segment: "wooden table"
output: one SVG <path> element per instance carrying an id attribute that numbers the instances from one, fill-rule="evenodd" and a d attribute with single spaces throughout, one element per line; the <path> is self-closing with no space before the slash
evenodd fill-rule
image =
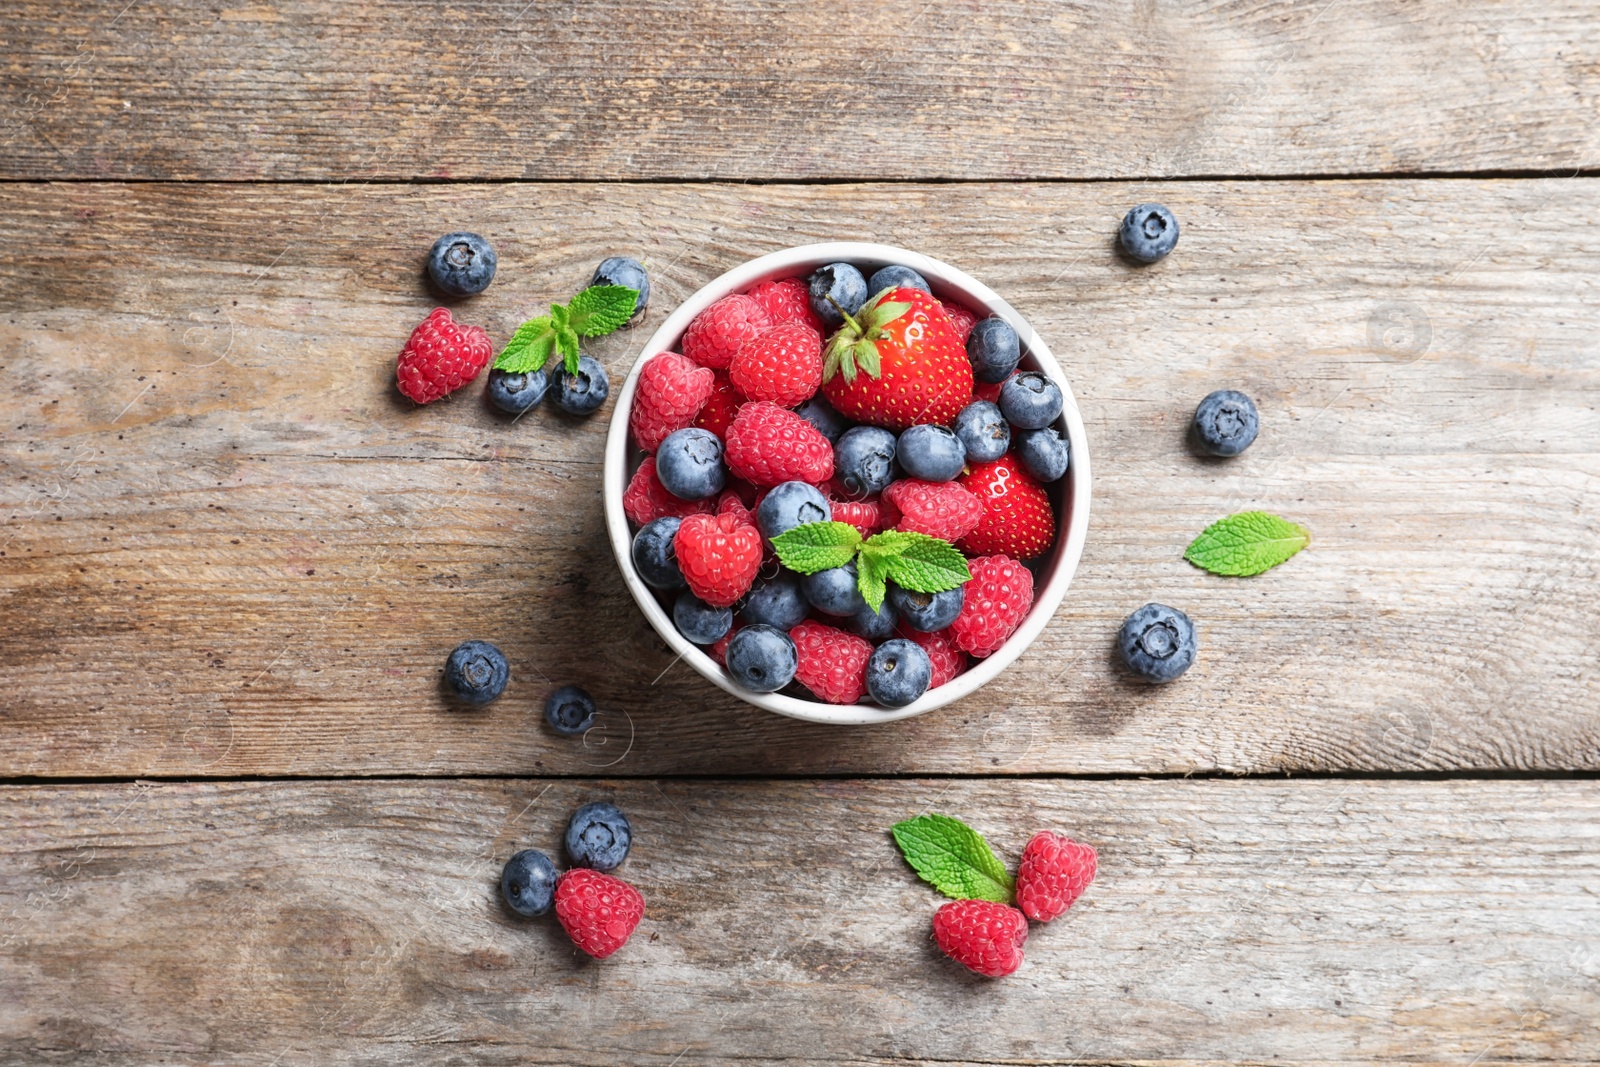
<path id="1" fill-rule="evenodd" d="M 0 1063 L 156 1064 L 572 1063 L 1576 1063 L 1600 1060 L 1600 536 L 1600 184 L 1600 21 L 1592 4 L 1358 0 L 1258 4 L 703 2 L 11 1 L 0 68 L 4 530 L 0 537 Z M 592 348 L 620 378 L 652 325 L 699 285 L 749 256 L 814 239 L 884 239 L 955 262 L 1008 296 L 1062 356 L 1088 426 L 1096 474 L 1090 541 L 1068 599 L 1031 651 L 977 697 L 912 722 L 856 730 L 812 727 L 753 711 L 676 664 L 625 594 L 602 534 L 598 471 L 606 423 L 542 411 L 509 426 L 470 392 L 419 410 L 392 389 L 394 354 L 428 306 L 420 259 L 435 235 L 461 227 L 491 235 L 502 259 L 496 284 L 466 308 L 496 335 L 576 289 L 606 254 L 643 257 L 656 287 L 649 322 Z M 1021 973 L 988 983 L 941 960 L 927 933 L 938 897 L 902 864 L 885 828 L 926 809 L 965 817 L 1012 859 L 1034 829 L 1054 827 L 1099 846 L 1101 877 L 1067 918 L 1034 931 Z M 627 872 L 650 902 L 641 931 L 612 961 L 578 959 L 553 923 L 516 921 L 497 901 L 499 865 L 518 847 L 554 849 L 569 810 L 598 797 L 620 803 L 639 831 Z M 1255 580 L 1215 579 L 1182 562 L 1183 545 L 1210 520 L 1251 506 L 1279 511 L 1315 531 L 1310 551 Z M 1145 689 L 1118 673 L 1110 640 L 1124 614 L 1151 598 L 1183 606 L 1199 623 L 1203 652 L 1181 683 Z M 1259 398 L 1264 431 L 1240 460 L 1206 463 L 1184 449 L 1183 428 L 1199 396 L 1230 385 Z M 482 712 L 451 711 L 438 692 L 444 654 L 469 636 L 497 640 L 514 665 L 507 696 Z M 1167 202 L 1185 227 L 1176 255 L 1139 270 L 1113 252 L 1121 212 L 1146 199 Z M 605 711 L 587 742 L 558 738 L 540 724 L 545 693 L 570 681 L 591 687 Z"/>

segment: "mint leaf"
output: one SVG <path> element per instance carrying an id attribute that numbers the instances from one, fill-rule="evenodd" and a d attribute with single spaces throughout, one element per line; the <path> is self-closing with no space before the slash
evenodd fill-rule
<path id="1" fill-rule="evenodd" d="M 558 323 L 555 327 L 555 348 L 562 354 L 565 368 L 568 374 L 575 375 L 579 368 L 580 349 L 578 336 L 574 330 L 568 326 Z"/>
<path id="2" fill-rule="evenodd" d="M 881 550 L 873 550 L 869 542 L 861 547 L 857 562 L 857 580 L 858 588 L 867 604 L 873 612 L 879 611 L 886 595 L 886 580 L 889 574 L 888 559 Z"/>
<path id="3" fill-rule="evenodd" d="M 957 899 L 979 899 L 1003 903 L 1012 902 L 1013 881 L 982 836 L 959 820 L 939 814 L 926 814 L 894 824 L 891 832 L 907 861 L 921 878 L 945 895 Z"/>
<path id="4" fill-rule="evenodd" d="M 558 330 L 569 326 L 571 316 L 569 308 L 560 304 L 552 304 L 550 311 L 550 316 L 555 325 Z"/>
<path id="5" fill-rule="evenodd" d="M 1224 518 L 1208 526 L 1187 548 L 1184 555 L 1188 561 L 1214 574 L 1230 576 L 1250 576 L 1262 573 L 1292 557 L 1310 543 L 1310 532 L 1306 528 L 1266 512 L 1247 511 Z"/>
<path id="6" fill-rule="evenodd" d="M 626 323 L 632 316 L 638 297 L 638 291 L 629 287 L 603 285 L 589 287 L 575 296 L 568 306 L 571 315 L 570 326 L 581 337 L 596 337 L 611 333 Z"/>
<path id="7" fill-rule="evenodd" d="M 494 368 L 509 373 L 526 373 L 543 369 L 555 345 L 556 337 L 550 316 L 539 316 L 522 324 L 515 332 L 495 361 Z"/>
<path id="8" fill-rule="evenodd" d="M 854 526 L 840 522 L 817 522 L 798 526 L 772 539 L 773 548 L 785 566 L 800 573 L 809 574 L 845 565 L 854 557 L 862 539 Z"/>
<path id="9" fill-rule="evenodd" d="M 888 560 L 888 577 L 902 587 L 913 592 L 932 594 L 954 589 L 971 579 L 971 574 L 964 555 L 948 542 L 922 533 L 896 531 L 897 551 Z M 878 533 L 872 540 L 886 536 Z"/>

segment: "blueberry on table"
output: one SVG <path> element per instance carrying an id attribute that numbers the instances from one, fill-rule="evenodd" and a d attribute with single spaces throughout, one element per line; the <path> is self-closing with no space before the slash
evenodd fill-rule
<path id="1" fill-rule="evenodd" d="M 908 639 L 894 638 L 883 643 L 874 650 L 867 664 L 866 681 L 868 693 L 874 701 L 886 707 L 897 708 L 911 704 L 926 692 L 932 679 L 932 662 L 923 648 Z"/>
<path id="2" fill-rule="evenodd" d="M 1137 610 L 1124 621 L 1118 636 L 1118 648 L 1128 667 L 1140 678 L 1151 683 L 1165 683 L 1176 679 L 1190 667 L 1197 653 L 1197 641 L 1195 629 L 1189 617 L 1180 611 L 1158 603 L 1149 603 Z"/>
<path id="3" fill-rule="evenodd" d="M 793 572 L 783 569 L 770 579 L 758 578 L 739 607 L 739 613 L 747 623 L 766 625 L 786 632 L 803 621 L 809 611 L 809 605 L 801 590 L 801 578 Z"/>
<path id="4" fill-rule="evenodd" d="M 1011 424 L 1020 429 L 1037 429 L 1048 425 L 1058 418 L 1064 405 L 1064 396 L 1059 386 L 1047 376 L 1039 372 L 1024 372 L 1007 379 L 1001 389 L 999 399 L 1000 410 Z"/>
<path id="5" fill-rule="evenodd" d="M 909 627 L 922 632 L 934 632 L 949 626 L 959 614 L 964 603 L 964 585 L 940 593 L 930 594 L 911 591 L 891 583 L 888 587 L 887 600 Z"/>
<path id="6" fill-rule="evenodd" d="M 638 260 L 628 257 L 609 257 L 601 262 L 595 271 L 590 286 L 610 285 L 627 287 L 635 290 L 639 293 L 628 324 L 637 323 L 643 316 L 647 309 L 650 297 L 650 284 L 648 272 Z"/>
<path id="7" fill-rule="evenodd" d="M 870 296 L 890 288 L 907 287 L 920 290 L 931 295 L 931 288 L 925 279 L 916 271 L 906 266 L 894 264 L 879 269 L 868 279 L 867 290 Z"/>
<path id="8" fill-rule="evenodd" d="M 656 454 L 656 474 L 663 487 L 682 500 L 698 500 L 718 494 L 725 486 L 727 474 L 721 440 L 707 429 L 688 427 L 673 432 L 660 445 Z"/>
<path id="9" fill-rule="evenodd" d="M 1145 203 L 1132 208 L 1123 219 L 1119 233 L 1120 243 L 1128 255 L 1143 263 L 1153 263 L 1171 252 L 1179 239 L 1179 225 L 1171 211 L 1161 204 Z"/>
<path id="10" fill-rule="evenodd" d="M 808 279 L 808 295 L 811 309 L 823 323 L 830 327 L 837 327 L 843 324 L 842 312 L 853 315 L 865 304 L 870 295 L 866 280 L 858 269 L 849 263 L 840 262 L 818 268 Z"/>
<path id="11" fill-rule="evenodd" d="M 467 296 L 483 291 L 492 281 L 497 263 L 497 257 L 491 245 L 480 235 L 464 231 L 447 234 L 439 238 L 431 248 L 427 262 L 427 272 L 433 284 L 441 293 L 451 296 Z"/>
<path id="12" fill-rule="evenodd" d="M 577 374 L 568 374 L 563 366 L 554 373 L 556 390 L 554 401 L 558 407 L 570 414 L 582 416 L 593 413 L 604 403 L 609 394 L 609 378 L 603 366 L 595 359 L 586 355 L 580 357 Z"/>
<path id="13" fill-rule="evenodd" d="M 1010 426 L 1000 408 L 992 402 L 979 400 L 970 404 L 957 414 L 953 430 L 963 444 L 968 460 L 975 463 L 993 462 L 1004 455 L 1010 446 L 1011 434 Z"/>
<path id="14" fill-rule="evenodd" d="M 892 432 L 875 426 L 861 425 L 846 431 L 834 446 L 835 472 L 848 490 L 854 495 L 862 497 L 879 492 L 894 480 L 897 438 Z"/>
<path id="15" fill-rule="evenodd" d="M 674 623 L 681 634 L 694 645 L 710 645 L 723 637 L 732 626 L 733 612 L 730 607 L 719 608 L 710 606 L 686 589 L 679 595 L 673 607 Z"/>
<path id="16" fill-rule="evenodd" d="M 632 833 L 630 823 L 620 810 L 610 803 L 596 802 L 581 806 L 572 816 L 565 835 L 565 848 L 574 865 L 602 871 L 610 871 L 621 865 L 626 858 L 631 844 Z"/>
<path id="17" fill-rule="evenodd" d="M 1232 457 L 1242 453 L 1257 437 L 1259 430 L 1259 416 L 1256 406 L 1248 396 L 1236 390 L 1218 390 L 1206 396 L 1197 407 L 1194 415 L 1193 426 L 1197 441 L 1204 450 L 1213 456 Z"/>
<path id="18" fill-rule="evenodd" d="M 516 374 L 492 368 L 489 375 L 487 389 L 490 402 L 499 410 L 508 414 L 520 415 L 537 406 L 544 398 L 548 389 L 549 379 L 544 369 Z"/>
<path id="19" fill-rule="evenodd" d="M 530 849 L 517 852 L 508 859 L 502 871 L 501 884 L 502 895 L 508 907 L 518 914 L 527 917 L 537 917 L 549 911 L 553 903 L 558 873 L 554 864 L 545 854 L 537 850 Z"/>
<path id="20" fill-rule="evenodd" d="M 445 671 L 445 679 L 452 692 L 463 701 L 474 704 L 487 704 L 501 695 L 507 685 L 509 670 L 505 656 L 495 645 L 484 641 L 471 640 L 462 643 L 453 650 L 448 658 Z"/>
<path id="21" fill-rule="evenodd" d="M 832 444 L 836 443 L 840 437 L 850 426 L 850 422 L 832 408 L 830 404 L 819 394 L 795 409 L 795 413 L 810 423 Z"/>
<path id="22" fill-rule="evenodd" d="M 830 502 L 816 487 L 801 481 L 788 481 L 780 484 L 767 493 L 757 508 L 756 520 L 761 533 L 770 540 L 800 525 L 829 521 L 832 515 Z"/>
<path id="23" fill-rule="evenodd" d="M 597 709 L 593 700 L 586 690 L 578 686 L 565 686 L 554 691 L 547 699 L 545 707 L 545 718 L 547 723 L 560 734 L 572 736 L 584 733 L 593 726 Z"/>
<path id="24" fill-rule="evenodd" d="M 982 383 L 1001 383 L 1014 372 L 1020 360 L 1020 341 L 1013 327 L 1003 318 L 991 317 L 976 323 L 966 341 L 966 351 L 976 379 Z"/>
<path id="25" fill-rule="evenodd" d="M 635 534 L 631 550 L 632 560 L 643 581 L 652 588 L 668 591 L 683 589 L 687 584 L 676 558 L 674 540 L 682 518 L 669 516 L 656 519 L 645 525 Z"/>
<path id="26" fill-rule="evenodd" d="M 925 424 L 910 427 L 901 433 L 897 442 L 895 456 L 904 472 L 914 478 L 932 482 L 949 481 L 960 475 L 965 466 L 967 457 L 965 446 L 953 431 L 942 426 Z"/>
<path id="27" fill-rule="evenodd" d="M 842 617 L 851 617 L 865 610 L 867 605 L 858 587 L 857 565 L 853 560 L 842 566 L 809 574 L 802 578 L 802 589 L 808 601 L 818 610 L 826 614 Z"/>
<path id="28" fill-rule="evenodd" d="M 798 666 L 798 655 L 793 641 L 786 632 L 764 624 L 744 626 L 734 634 L 725 650 L 726 669 L 736 684 L 747 691 L 759 693 L 775 692 L 793 681 Z"/>
<path id="29" fill-rule="evenodd" d="M 877 611 L 873 611 L 869 605 L 864 605 L 862 610 L 849 618 L 846 622 L 846 628 L 857 635 L 875 643 L 880 642 L 890 637 L 898 621 L 898 615 L 890 601 L 886 598 Z"/>
<path id="30" fill-rule="evenodd" d="M 1045 483 L 1057 481 L 1064 475 L 1070 464 L 1070 444 L 1062 438 L 1054 427 L 1047 426 L 1043 428 L 1019 431 L 1016 438 L 1016 453 L 1029 472 L 1038 480 Z"/>

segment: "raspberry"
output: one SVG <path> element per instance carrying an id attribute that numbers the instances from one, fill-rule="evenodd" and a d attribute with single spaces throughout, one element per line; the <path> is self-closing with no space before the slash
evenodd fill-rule
<path id="1" fill-rule="evenodd" d="M 644 899 L 637 889 L 616 877 L 586 868 L 573 868 L 558 878 L 555 894 L 555 911 L 560 924 L 574 944 L 595 959 L 604 959 L 622 947 L 638 925 L 644 914 Z"/>
<path id="2" fill-rule="evenodd" d="M 874 646 L 867 640 L 825 624 L 809 620 L 800 623 L 789 632 L 799 655 L 795 678 L 820 699 L 828 703 L 848 705 L 856 703 L 866 691 L 866 669 Z"/>
<path id="3" fill-rule="evenodd" d="M 1030 840 L 1022 855 L 1016 880 L 1017 905 L 1029 919 L 1047 922 L 1063 914 L 1095 878 L 1098 854 L 1094 848 L 1050 831 L 1041 831 Z"/>
<path id="4" fill-rule="evenodd" d="M 831 520 L 846 523 L 855 527 L 864 539 L 882 529 L 880 504 L 876 498 L 857 501 L 847 500 L 843 501 L 835 500 L 830 501 Z"/>
<path id="5" fill-rule="evenodd" d="M 725 665 L 727 647 L 735 633 L 744 625 L 736 619 L 728 631 L 714 643 L 707 647 L 707 653 L 718 665 Z"/>
<path id="6" fill-rule="evenodd" d="M 786 481 L 797 480 L 815 484 L 826 481 L 833 473 L 833 449 L 827 439 L 810 423 L 796 414 L 769 402 L 752 401 L 741 407 L 725 436 L 725 461 L 733 474 L 759 486 L 773 486 Z"/>
<path id="7" fill-rule="evenodd" d="M 711 394 L 715 383 L 714 373 L 677 353 L 663 352 L 649 359 L 641 370 L 629 420 L 630 429 L 639 447 L 646 452 L 653 452 L 674 431 L 690 426 Z"/>
<path id="8" fill-rule="evenodd" d="M 717 500 L 716 514 L 721 515 L 732 515 L 745 525 L 756 526 L 756 521 L 750 510 L 745 506 L 737 492 L 731 489 L 725 489 Z"/>
<path id="9" fill-rule="evenodd" d="M 674 539 L 674 552 L 690 590 L 704 602 L 714 607 L 729 607 L 750 589 L 762 562 L 762 539 L 756 527 L 731 514 L 717 515 L 692 515 L 684 519 Z"/>
<path id="10" fill-rule="evenodd" d="M 728 368 L 733 385 L 750 399 L 771 401 L 782 407 L 793 407 L 812 397 L 821 385 L 823 368 L 821 335 L 804 323 L 791 322 L 772 327 L 739 349 Z"/>
<path id="11" fill-rule="evenodd" d="M 747 295 L 765 310 L 774 326 L 791 322 L 805 323 L 821 334 L 824 330 L 824 326 L 811 309 L 806 281 L 801 278 L 786 278 L 759 283 L 747 291 Z"/>
<path id="12" fill-rule="evenodd" d="M 1008 905 L 984 900 L 968 899 L 949 902 L 938 909 L 933 920 L 934 937 L 941 950 L 952 959 L 980 975 L 995 978 L 1013 973 L 1023 962 L 1023 947 L 1028 935 L 1027 921 L 1023 913 Z"/>
<path id="13" fill-rule="evenodd" d="M 398 390 L 418 404 L 425 404 L 441 398 L 471 382 L 493 356 L 493 346 L 486 332 L 480 327 L 455 323 L 448 308 L 435 308 L 412 332 L 398 358 L 396 377 Z"/>
<path id="14" fill-rule="evenodd" d="M 731 423 L 739 407 L 745 402 L 745 398 L 733 385 L 726 371 L 713 371 L 714 383 L 711 393 L 692 425 L 708 430 L 721 438 L 725 438 L 727 428 Z"/>
<path id="15" fill-rule="evenodd" d="M 957 481 L 977 496 L 983 504 L 982 518 L 957 546 L 968 556 L 996 554 L 1029 560 L 1044 553 L 1054 544 L 1056 532 L 1054 513 L 1046 490 L 1025 468 L 1015 453 L 1006 453 L 993 462 L 973 467 Z"/>
<path id="16" fill-rule="evenodd" d="M 750 297 L 735 293 L 711 305 L 692 321 L 685 332 L 682 343 L 683 353 L 701 366 L 725 370 L 742 346 L 756 337 L 771 324 L 766 312 Z"/>
<path id="17" fill-rule="evenodd" d="M 966 669 L 967 657 L 957 644 L 949 629 L 931 632 L 918 631 L 902 623 L 897 626 L 896 634 L 917 643 L 928 655 L 934 671 L 928 688 L 935 688 L 952 680 Z"/>
<path id="18" fill-rule="evenodd" d="M 973 328 L 979 320 L 979 316 L 964 306 L 950 302 L 942 302 L 943 309 L 964 345 Z"/>
<path id="19" fill-rule="evenodd" d="M 680 517 L 711 512 L 713 508 L 712 500 L 685 501 L 671 494 L 661 483 L 656 473 L 654 456 L 647 456 L 633 475 L 623 497 L 624 510 L 627 517 L 636 524 L 642 526 L 658 518 L 669 516 Z"/>
<path id="20" fill-rule="evenodd" d="M 992 403 L 997 403 L 1004 382 L 995 383 L 975 382 L 973 394 L 973 401 L 986 401 Z"/>
<path id="21" fill-rule="evenodd" d="M 959 540 L 977 526 L 984 513 L 982 502 L 970 491 L 953 482 L 930 482 L 908 478 L 893 483 L 883 492 L 883 498 L 893 504 L 901 513 L 896 529 L 922 533 L 951 542 Z"/>
<path id="22" fill-rule="evenodd" d="M 1008 557 L 997 555 L 970 560 L 968 566 L 973 577 L 965 584 L 962 610 L 949 629 L 957 644 L 973 656 L 984 658 L 996 651 L 1014 631 L 1031 608 L 1033 601 L 1033 581 L 1031 572 L 1020 563 Z"/>

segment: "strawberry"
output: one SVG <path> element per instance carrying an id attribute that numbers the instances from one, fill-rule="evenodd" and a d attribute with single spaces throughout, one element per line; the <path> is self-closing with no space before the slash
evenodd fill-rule
<path id="1" fill-rule="evenodd" d="M 398 358 L 396 377 L 398 390 L 418 404 L 425 404 L 441 398 L 471 382 L 494 355 L 494 350 L 487 334 L 481 327 L 457 324 L 447 308 L 435 308 L 412 332 Z"/>
<path id="2" fill-rule="evenodd" d="M 1055 518 L 1047 492 L 1021 464 L 1014 452 L 1008 452 L 999 459 L 971 469 L 957 481 L 976 495 L 984 505 L 983 516 L 975 527 L 963 537 L 958 547 L 967 555 L 1003 554 L 1019 559 L 1031 559 L 1049 550 L 1056 536 Z"/>
<path id="3" fill-rule="evenodd" d="M 900 622 L 896 630 L 897 635 L 912 641 L 922 647 L 929 657 L 932 667 L 932 675 L 929 685 L 930 690 L 947 683 L 966 669 L 967 657 L 957 644 L 949 629 L 931 632 L 918 631 Z"/>
<path id="4" fill-rule="evenodd" d="M 1033 604 L 1033 582 L 1031 572 L 1019 562 L 1001 554 L 969 560 L 968 567 L 972 576 L 964 586 L 964 599 L 960 613 L 948 628 L 958 646 L 975 657 L 986 658 L 1002 646 L 1027 614 Z"/>
<path id="5" fill-rule="evenodd" d="M 973 374 L 963 343 L 937 299 L 915 288 L 897 287 L 874 296 L 854 317 L 846 314 L 844 324 L 830 340 L 825 354 L 823 392 L 834 408 L 848 417 L 898 431 L 919 423 L 950 423 L 972 396 Z"/>
<path id="6" fill-rule="evenodd" d="M 741 347 L 771 325 L 768 314 L 749 297 L 742 294 L 734 294 L 715 302 L 692 321 L 686 330 L 682 342 L 684 354 L 704 367 L 724 370 Z"/>
<path id="7" fill-rule="evenodd" d="M 865 639 L 823 623 L 807 620 L 792 628 L 789 635 L 796 645 L 798 665 L 795 677 L 820 699 L 828 703 L 846 705 L 856 703 L 866 691 L 866 668 L 873 651 L 873 645 Z"/>
<path id="8" fill-rule="evenodd" d="M 554 907 L 559 923 L 576 946 L 595 959 L 605 959 L 623 946 L 641 921 L 645 908 L 644 899 L 637 889 L 618 878 L 589 868 L 574 868 L 561 875 L 556 885 Z"/>
<path id="9" fill-rule="evenodd" d="M 980 975 L 995 978 L 1013 973 L 1023 962 L 1023 948 L 1028 935 L 1027 921 L 1023 913 L 1007 905 L 986 900 L 967 899 L 951 901 L 939 908 L 933 919 L 934 937 L 941 950 L 952 959 Z"/>
<path id="10" fill-rule="evenodd" d="M 952 542 L 959 540 L 977 526 L 984 513 L 984 505 L 971 491 L 954 482 L 930 482 L 906 477 L 890 484 L 881 495 L 902 513 L 896 528 L 903 531 L 917 532 Z"/>
<path id="11" fill-rule="evenodd" d="M 668 516 L 681 517 L 693 514 L 710 513 L 714 503 L 709 500 L 686 501 L 675 496 L 662 485 L 655 471 L 655 458 L 647 455 L 632 477 L 623 495 L 623 503 L 626 516 L 633 522 L 641 526 L 655 519 Z"/>
<path id="12" fill-rule="evenodd" d="M 784 278 L 759 283 L 748 290 L 747 295 L 765 311 L 774 326 L 790 322 L 800 322 L 812 327 L 820 335 L 825 327 L 811 309 L 806 281 L 802 278 Z"/>
<path id="13" fill-rule="evenodd" d="M 1065 912 L 1095 878 L 1098 854 L 1092 846 L 1077 843 L 1066 837 L 1049 831 L 1041 831 L 1030 840 L 1023 852 L 1016 879 L 1016 894 L 1019 907 L 1028 918 L 1047 923 Z"/>
<path id="14" fill-rule="evenodd" d="M 821 334 L 805 323 L 789 322 L 771 328 L 742 346 L 729 365 L 729 375 L 733 385 L 749 399 L 770 401 L 782 407 L 794 407 L 814 395 L 822 381 Z"/>
<path id="15" fill-rule="evenodd" d="M 692 425 L 708 430 L 721 438 L 725 438 L 727 428 L 731 423 L 739 407 L 744 403 L 745 399 L 733 385 L 726 371 L 713 371 L 714 384 L 711 392 Z"/>
<path id="16" fill-rule="evenodd" d="M 641 450 L 652 452 L 673 432 L 691 425 L 713 391 L 715 380 L 714 372 L 677 353 L 663 352 L 649 359 L 641 370 L 629 421 L 630 430 Z"/>
<path id="17" fill-rule="evenodd" d="M 730 513 L 718 515 L 690 515 L 683 520 L 674 539 L 674 551 L 680 568 L 691 591 L 712 607 L 729 607 L 750 589 L 762 562 L 762 539 L 755 526 Z"/>
<path id="18" fill-rule="evenodd" d="M 973 328 L 979 320 L 979 316 L 964 306 L 950 302 L 943 302 L 942 307 L 964 345 Z"/>
<path id="19" fill-rule="evenodd" d="M 725 461 L 732 474 L 760 486 L 775 486 L 790 479 L 818 484 L 826 481 L 833 473 L 833 449 L 826 437 L 799 415 L 766 401 L 751 401 L 741 407 L 725 435 Z"/>

